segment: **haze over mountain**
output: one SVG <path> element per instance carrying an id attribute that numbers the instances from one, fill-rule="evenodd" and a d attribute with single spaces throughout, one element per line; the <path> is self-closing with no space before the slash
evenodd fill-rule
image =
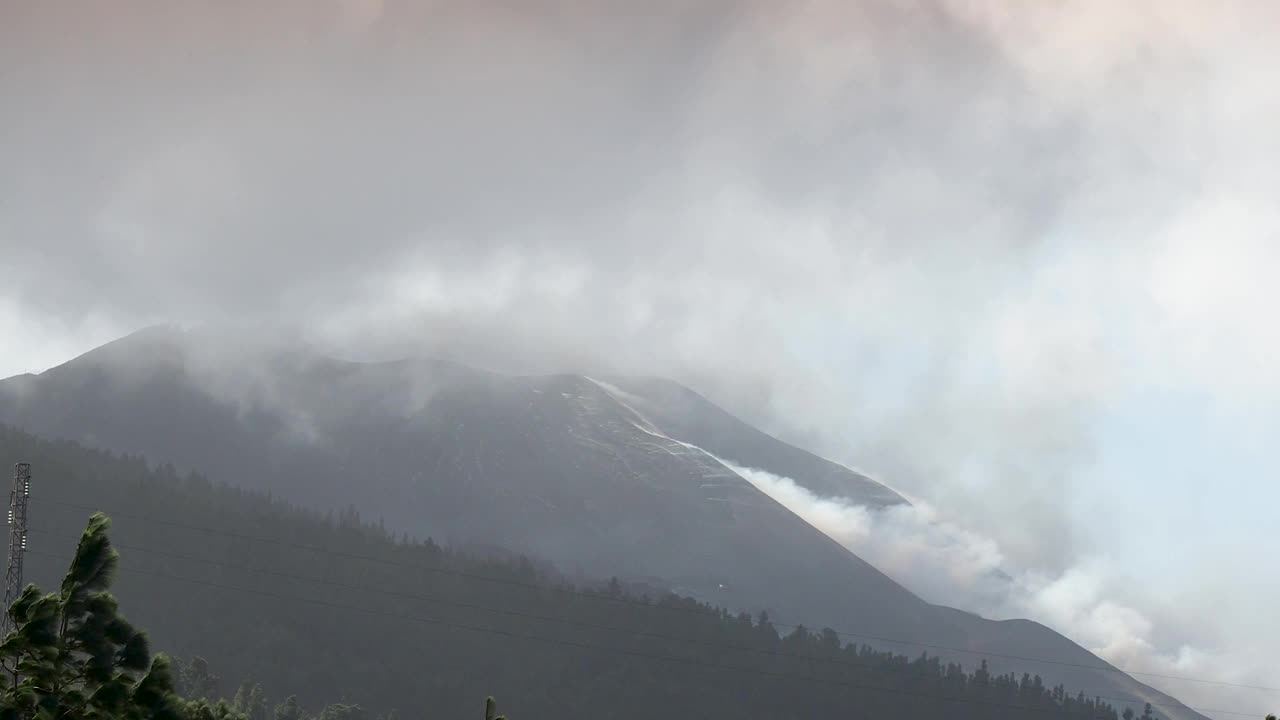
<path id="1" fill-rule="evenodd" d="M 169 464 L 150 469 L 145 460 L 44 440 L 0 424 L 0 457 L 24 457 L 40 470 L 32 497 L 39 497 L 25 575 L 42 587 L 58 586 L 90 508 L 110 509 L 110 541 L 121 551 L 121 571 L 112 589 L 129 621 L 146 626 L 153 648 L 194 664 L 202 657 L 222 681 L 180 671 L 179 690 L 189 697 L 235 697 L 245 720 L 266 720 L 274 701 L 292 693 L 309 716 L 319 718 L 407 715 L 465 717 L 478 696 L 493 692 L 524 718 L 646 720 L 670 715 L 775 720 L 780 717 L 845 717 L 851 708 L 871 717 L 1013 720 L 1050 713 L 1062 720 L 1121 720 L 1123 708 L 1111 697 L 1083 697 L 1075 688 L 1049 684 L 1031 673 L 996 674 L 979 662 L 963 667 L 924 652 L 894 655 L 837 635 L 734 613 L 654 587 L 594 579 L 570 583 L 552 568 L 506 553 L 469 551 L 398 537 L 350 510 L 328 517 L 261 494 L 212 483 L 199 474 L 178 474 Z M 271 702 L 249 702 L 259 682 Z M 210 713 L 190 713 L 192 720 L 208 720 Z"/>
<path id="2" fill-rule="evenodd" d="M 48 437 L 68 439 L 208 473 L 213 480 L 270 492 L 324 511 L 351 506 L 381 519 L 391 531 L 510 548 L 553 563 L 564 571 L 660 584 L 734 609 L 767 610 L 783 621 L 836 628 L 909 653 L 924 645 L 970 664 L 985 653 L 996 670 L 1033 668 L 1047 679 L 1101 695 L 1149 700 L 1172 718 L 1199 717 L 1167 696 L 1126 677 L 1073 642 L 1032 621 L 995 622 L 925 602 L 785 508 L 727 465 L 720 458 L 791 478 L 811 492 L 881 509 L 902 506 L 906 500 L 884 485 L 764 434 L 675 383 L 652 378 L 501 375 L 434 360 L 352 364 L 319 355 L 299 346 L 275 344 L 255 351 L 233 335 L 155 327 L 121 339 L 41 374 L 19 376 L 0 382 L 0 421 Z"/>
<path id="3" fill-rule="evenodd" d="M 1280 83 L 1279 4 L 1249 0 L 1066 0 L 1051 3 L 1008 0 L 652 0 L 362 0 L 84 3 L 12 2 L 0 9 L 0 97 L 19 111 L 0 115 L 0 376 L 42 371 L 131 331 L 157 323 L 239 323 L 300 335 L 343 360 L 438 357 L 512 374 L 654 375 L 679 381 L 758 429 L 887 482 L 914 502 L 877 515 L 759 474 L 784 504 L 922 597 L 995 617 L 1037 617 L 1126 669 L 1230 684 L 1150 679 L 1192 705 L 1262 716 L 1280 704 L 1280 623 L 1268 622 L 1280 591 L 1273 440 L 1280 435 L 1279 304 Z M 1024 599 L 1006 607 L 950 576 L 957 563 L 967 578 L 1006 572 Z M 304 418 L 259 421 L 306 437 Z"/>

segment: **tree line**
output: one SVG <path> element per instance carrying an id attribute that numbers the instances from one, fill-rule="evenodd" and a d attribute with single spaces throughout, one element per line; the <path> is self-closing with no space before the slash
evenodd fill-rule
<path id="1" fill-rule="evenodd" d="M 1159 710 L 1046 683 L 1033 672 L 995 673 L 982 660 L 972 669 L 927 653 L 911 656 L 844 640 L 836 631 L 798 626 L 783 632 L 768 614 L 731 611 L 650 586 L 570 578 L 527 558 L 497 550 L 451 548 L 429 539 L 392 535 L 354 510 L 326 515 L 293 507 L 275 497 L 214 484 L 201 476 L 67 443 L 49 442 L 0 426 L 0 457 L 22 457 L 35 465 L 32 549 L 28 562 L 35 580 L 64 588 L 90 530 L 80 533 L 88 507 L 113 512 L 112 540 L 124 552 L 117 584 L 88 591 L 100 603 L 126 607 L 161 650 L 189 660 L 142 665 L 135 653 L 104 697 L 127 696 L 120 687 L 143 687 L 143 697 L 160 697 L 163 686 L 185 699 L 178 717 L 205 720 L 376 720 L 465 717 L 477 713 L 476 700 L 493 693 L 520 718 L 634 718 L 726 715 L 742 718 L 881 717 L 962 720 L 1055 717 L 1067 719 L 1121 720 L 1125 703 L 1154 716 Z M 13 611 L 47 613 L 58 604 L 33 590 Z M 230 698 L 210 667 L 233 678 Z M 133 638 L 114 624 L 111 638 Z M 14 704 L 17 713 L 35 706 Z"/>
<path id="2" fill-rule="evenodd" d="M 267 720 L 266 700 L 259 685 L 244 685 L 231 702 L 217 698 L 216 680 L 201 658 L 180 666 L 177 675 L 183 691 L 178 691 L 171 661 L 163 654 L 151 656 L 147 635 L 124 618 L 110 589 L 120 558 L 108 539 L 109 518 L 99 512 L 90 517 L 58 592 L 46 593 L 31 583 L 7 610 L 13 628 L 0 643 L 0 664 L 9 680 L 0 696 L 0 718 L 47 720 Z M 363 720 L 359 706 L 338 703 L 326 706 L 313 720 Z M 295 695 L 275 707 L 273 720 L 306 720 Z M 486 701 L 486 720 L 496 720 L 494 699 Z"/>

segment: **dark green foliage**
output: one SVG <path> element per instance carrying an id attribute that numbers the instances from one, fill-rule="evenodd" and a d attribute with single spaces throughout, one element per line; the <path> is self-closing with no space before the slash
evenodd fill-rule
<path id="1" fill-rule="evenodd" d="M 219 678 L 211 672 L 206 660 L 199 656 L 194 656 L 189 662 L 184 663 L 179 660 L 175 664 L 177 668 L 176 677 L 176 689 L 181 696 L 189 698 L 215 698 L 220 697 Z"/>
<path id="2" fill-rule="evenodd" d="M 505 720 L 505 716 L 496 715 L 496 700 L 491 696 L 486 699 L 485 712 L 485 720 Z"/>
<path id="3" fill-rule="evenodd" d="M 243 713 L 238 712 L 225 699 L 211 700 L 207 698 L 200 698 L 185 701 L 183 707 L 185 720 L 247 720 Z"/>
<path id="4" fill-rule="evenodd" d="M 262 688 L 259 684 L 245 681 L 238 690 L 232 705 L 235 711 L 245 716 L 246 720 L 267 720 L 268 704 Z"/>
<path id="5" fill-rule="evenodd" d="M 275 720 L 302 720 L 302 711 L 296 695 L 290 695 L 285 701 L 275 707 L 273 716 Z"/>
<path id="6" fill-rule="evenodd" d="M 108 592 L 119 559 L 107 536 L 109 519 L 99 513 L 91 516 L 57 594 L 42 594 L 35 585 L 29 585 L 9 610 L 16 628 L 0 644 L 0 656 L 6 668 L 17 670 L 17 678 L 0 697 L 0 717 L 45 719 L 82 718 L 127 718 L 131 720 L 179 720 L 182 711 L 174 696 L 168 663 L 162 655 L 150 660 L 145 635 L 120 616 L 115 598 Z"/>
<path id="7" fill-rule="evenodd" d="M 174 691 L 174 679 L 168 659 L 163 654 L 150 659 L 145 635 L 120 617 L 116 600 L 109 591 L 120 558 L 106 534 L 111 522 L 103 513 L 92 514 L 57 594 L 42 594 L 35 585 L 29 585 L 9 610 L 16 627 L 0 644 L 0 658 L 13 681 L 0 692 L 0 719 L 11 720 L 267 720 L 267 700 L 260 684 L 244 682 L 232 703 L 203 697 L 182 701 Z M 182 667 L 184 685 L 200 692 L 216 689 L 216 677 L 209 672 L 207 662 L 198 657 Z M 326 706 L 313 720 L 364 720 L 360 705 L 337 703 Z M 300 720 L 302 715 L 295 696 L 290 696 L 274 713 L 275 720 Z M 487 700 L 486 720 L 494 720 L 494 700 Z"/>
<path id="8" fill-rule="evenodd" d="M 273 720 L 303 720 L 303 706 L 322 709 L 314 716 L 326 720 L 355 720 L 394 707 L 409 709 L 407 717 L 433 719 L 475 716 L 477 699 L 493 692 L 524 717 L 635 720 L 663 717 L 803 718 L 812 717 L 979 720 L 1051 717 L 1067 720 L 1119 720 L 1112 703 L 1043 684 L 1041 678 L 980 667 L 974 673 L 930 655 L 909 657 L 863 645 L 845 645 L 834 632 L 783 628 L 767 615 L 733 614 L 694 600 L 618 582 L 591 586 L 589 594 L 524 558 L 471 554 L 388 534 L 349 509 L 333 519 L 295 509 L 267 496 L 212 485 L 197 475 L 182 477 L 171 467 L 149 468 L 144 461 L 39 441 L 0 427 L 0 457 L 22 456 L 39 466 L 42 491 L 32 500 L 46 533 L 36 536 L 40 550 L 57 553 L 73 523 L 83 523 L 84 505 L 116 510 L 113 539 L 124 552 L 116 593 L 132 615 L 150 630 L 158 647 L 180 656 L 209 658 L 179 666 L 178 677 L 185 692 L 215 697 L 217 682 L 208 665 L 237 679 L 252 678 L 240 702 L 188 701 L 186 717 L 198 720 L 264 720 L 266 698 L 298 693 L 274 708 Z M 85 582 L 109 575 L 115 560 L 90 547 L 81 563 Z M 46 555 L 31 555 L 32 573 L 51 575 L 56 566 Z M 14 607 L 25 614 L 46 612 L 37 593 Z M 34 622 L 31 633 L 57 631 Z M 103 613 L 115 607 L 99 599 Z M 132 638 L 118 626 L 115 637 Z"/>
<path id="9" fill-rule="evenodd" d="M 315 720 L 364 720 L 364 711 L 359 705 L 339 703 L 335 703 L 325 706 L 322 710 L 316 717 Z"/>

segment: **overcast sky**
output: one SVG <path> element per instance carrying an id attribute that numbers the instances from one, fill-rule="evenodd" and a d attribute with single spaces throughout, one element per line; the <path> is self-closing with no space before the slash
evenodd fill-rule
<path id="1" fill-rule="evenodd" d="M 1280 292 L 1272 281 L 1280 262 L 1280 5 L 1242 0 L 811 2 L 272 0 L 268 1 L 0 4 L 0 376 L 41 370 L 147 323 L 288 325 L 331 351 L 360 360 L 428 352 L 501 369 L 647 372 L 679 378 L 747 419 L 925 500 L 946 520 L 998 543 L 1005 567 L 1054 581 L 1086 573 L 1084 609 L 1039 608 L 1042 617 L 1128 667 L 1278 687 L 1280 568 L 1274 440 L 1280 433 Z M 1274 712 L 1278 695 L 1163 682 L 1174 695 L 1218 708 Z M 1105 607 L 1131 608 L 1143 621 L 1116 629 Z M 1113 646 L 1115 633 L 1142 635 Z"/>

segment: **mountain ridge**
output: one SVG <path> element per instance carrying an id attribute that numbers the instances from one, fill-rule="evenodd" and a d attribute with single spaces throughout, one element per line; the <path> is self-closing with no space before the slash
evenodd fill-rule
<path id="1" fill-rule="evenodd" d="M 751 428 L 688 388 L 661 379 L 574 375 L 510 376 L 445 361 L 407 359 L 390 363 L 350 363 L 283 345 L 285 352 L 241 347 L 202 335 L 162 329 L 123 338 L 35 376 L 0 381 L 0 420 L 43 436 L 64 438 L 205 472 L 216 480 L 274 493 L 320 509 L 354 506 L 402 530 L 462 543 L 481 539 L 552 562 L 568 573 L 619 572 L 633 578 L 656 578 L 720 605 L 751 610 L 768 609 L 779 618 L 903 641 L 898 650 L 924 642 L 969 654 L 991 652 L 995 669 L 1005 666 L 996 655 L 1041 657 L 1059 661 L 1044 673 L 1075 687 L 1112 686 L 1134 695 L 1155 691 L 1109 669 L 1105 677 L 1060 663 L 1105 666 L 1100 659 L 1045 626 L 999 623 L 926 602 L 810 525 L 714 459 L 719 456 L 786 476 L 820 495 L 846 497 L 874 508 L 907 502 L 886 486 Z M 626 392 L 625 403 L 605 386 Z M 1201 718 L 1190 710 L 1177 717 Z"/>
<path id="2" fill-rule="evenodd" d="M 111 540 L 121 551 L 119 580 L 112 590 L 129 619 L 147 628 L 156 649 L 184 657 L 199 655 L 232 684 L 221 686 L 227 696 L 241 680 L 261 685 L 273 699 L 296 693 L 303 706 L 337 699 L 362 706 L 368 715 L 391 708 L 430 708 L 433 716 L 462 716 L 477 696 L 495 692 L 523 717 L 572 718 L 639 718 L 720 715 L 757 719 L 846 716 L 853 707 L 866 717 L 925 718 L 943 715 L 960 720 L 1016 720 L 1033 708 L 1083 720 L 1121 720 L 1109 699 L 1079 702 L 1074 688 L 1053 688 L 1030 678 L 987 676 L 988 688 L 975 687 L 977 659 L 964 664 L 969 673 L 935 657 L 886 656 L 830 635 L 736 614 L 669 593 L 667 588 L 593 578 L 571 579 L 508 550 L 468 551 L 396 535 L 350 510 L 331 515 L 301 508 L 275 497 L 214 483 L 197 474 L 179 475 L 172 466 L 44 439 L 0 424 L 0 457 L 18 457 L 34 462 L 35 547 L 28 558 L 27 578 L 44 587 L 56 587 L 90 510 L 106 510 L 113 518 Z"/>

